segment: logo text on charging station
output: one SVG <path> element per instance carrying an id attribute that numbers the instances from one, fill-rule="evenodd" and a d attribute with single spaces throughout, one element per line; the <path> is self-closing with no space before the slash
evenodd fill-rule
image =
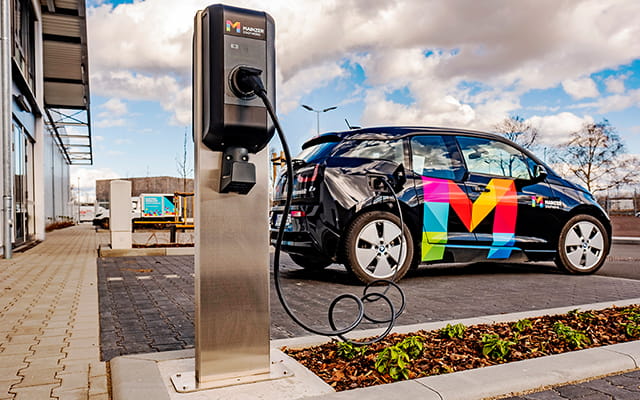
<path id="1" fill-rule="evenodd" d="M 233 34 L 239 34 L 243 36 L 251 36 L 260 39 L 264 39 L 264 28 L 253 26 L 243 23 L 239 21 L 235 21 L 228 19 L 225 22 L 225 32 Z"/>

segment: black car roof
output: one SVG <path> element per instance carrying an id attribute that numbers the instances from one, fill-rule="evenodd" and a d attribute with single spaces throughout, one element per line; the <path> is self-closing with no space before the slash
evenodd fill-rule
<path id="1" fill-rule="evenodd" d="M 461 134 L 494 139 L 498 138 L 503 139 L 500 135 L 479 131 L 454 128 L 434 127 L 396 126 L 391 127 L 374 127 L 335 132 L 326 132 L 309 140 L 302 145 L 302 149 L 322 143 L 337 141 L 348 139 L 358 140 L 375 139 L 393 139 L 412 135 L 428 133 L 451 134 Z"/>

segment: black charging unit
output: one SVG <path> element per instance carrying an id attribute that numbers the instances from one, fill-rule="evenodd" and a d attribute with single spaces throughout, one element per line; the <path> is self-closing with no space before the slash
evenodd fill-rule
<path id="1" fill-rule="evenodd" d="M 275 104 L 275 25 L 271 16 L 263 12 L 216 4 L 206 8 L 202 15 L 203 59 L 202 82 L 203 87 L 202 124 L 202 141 L 210 150 L 223 152 L 219 192 L 224 193 L 234 192 L 246 195 L 256 183 L 255 165 L 250 162 L 251 154 L 256 154 L 266 146 L 274 134 L 274 126 L 269 117 L 263 102 L 243 81 L 247 74 L 256 74 L 260 76 L 270 100 Z"/>

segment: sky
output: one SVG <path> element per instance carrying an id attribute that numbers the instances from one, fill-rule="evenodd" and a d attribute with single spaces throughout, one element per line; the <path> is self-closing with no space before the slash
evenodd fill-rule
<path id="1" fill-rule="evenodd" d="M 629 154 L 640 155 L 640 28 L 640 3 L 636 0 L 483 0 L 294 0 L 228 0 L 225 4 L 269 12 L 276 22 L 277 111 L 293 153 L 298 153 L 303 142 L 316 135 L 316 113 L 303 109 L 302 103 L 319 110 L 335 106 L 335 110 L 320 114 L 320 132 L 348 129 L 345 119 L 353 126 L 407 125 L 456 127 L 490 131 L 507 116 L 520 116 L 539 129 L 543 144 L 561 144 L 585 123 L 607 119 L 623 139 Z M 179 175 L 177 163 L 181 161 L 186 131 L 189 160 L 192 156 L 191 125 L 191 47 L 195 12 L 213 3 L 196 0 L 163 0 L 127 1 L 87 0 L 87 18 L 94 166 L 72 168 L 72 185 L 80 181 L 81 200 L 90 200 L 95 188 L 95 179 Z M 280 146 L 275 136 L 270 146 L 279 150 Z"/>

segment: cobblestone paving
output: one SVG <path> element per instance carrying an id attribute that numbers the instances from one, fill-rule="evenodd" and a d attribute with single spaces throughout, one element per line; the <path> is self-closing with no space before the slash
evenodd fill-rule
<path id="1" fill-rule="evenodd" d="M 522 311 L 637 297 L 640 292 L 640 281 L 597 276 L 571 276 L 558 273 L 551 266 L 540 264 L 533 266 L 505 266 L 490 264 L 422 268 L 400 282 L 407 300 L 407 308 L 396 324 L 403 325 L 434 321 Z M 168 256 L 164 257 L 138 257 L 104 258 L 98 260 L 102 355 L 107 360 L 118 355 L 189 347 L 193 345 L 193 256 Z M 305 322 L 315 327 L 328 327 L 326 313 L 332 299 L 343 292 L 361 293 L 362 287 L 348 277 L 343 268 L 334 266 L 322 271 L 311 272 L 294 267 L 286 255 L 283 261 L 283 287 L 289 303 Z M 275 339 L 305 335 L 306 331 L 294 324 L 285 313 L 272 289 L 271 294 L 271 338 Z M 348 318 L 349 310 L 344 310 L 345 322 Z"/>
<path id="2" fill-rule="evenodd" d="M 570 276 L 559 273 L 550 264 L 518 265 L 476 264 L 421 268 L 401 281 L 407 300 L 407 308 L 396 324 L 403 325 L 434 321 L 591 303 L 638 297 L 640 290 L 640 280 L 600 276 Z M 98 260 L 101 325 L 102 358 L 108 360 L 119 355 L 194 347 L 193 320 L 193 256 L 167 256 L 163 257 L 139 257 L 105 258 Z M 312 272 L 296 268 L 288 257 L 283 256 L 283 288 L 289 304 L 305 322 L 315 327 L 328 328 L 326 313 L 332 299 L 343 292 L 361 293 L 362 287 L 350 278 L 342 267 L 334 266 L 322 271 Z M 304 336 L 306 331 L 294 324 L 285 313 L 272 289 L 271 296 L 271 339 Z M 564 388 L 529 395 L 511 400 L 532 399 L 611 399 L 602 392 L 598 393 L 586 384 L 574 385 L 592 397 L 578 397 L 569 390 L 564 393 L 574 397 L 559 397 Z M 617 382 L 626 381 L 625 389 L 637 397 L 619 397 L 640 399 L 640 393 L 633 392 L 640 384 L 640 377 L 635 373 L 622 375 Z M 352 310 L 344 309 L 341 315 L 347 321 Z M 373 327 L 364 325 L 363 329 Z"/>
<path id="3" fill-rule="evenodd" d="M 611 376 L 582 383 L 558 387 L 548 390 L 530 394 L 507 398 L 503 400 L 565 400 L 569 399 L 574 400 L 636 400 L 640 399 L 640 371 L 635 371 L 627 373 Z"/>
<path id="4" fill-rule="evenodd" d="M 93 400 L 108 399 L 107 381 L 105 363 L 99 360 L 98 331 L 98 300 L 96 290 L 95 233 L 88 226 L 79 226 L 49 233 L 45 242 L 24 253 L 16 253 L 11 260 L 0 260 L 0 366 L 0 399 L 88 399 Z"/>
<path id="5" fill-rule="evenodd" d="M 172 257 L 144 257 L 104 258 L 100 259 L 98 277 L 100 283 L 99 288 L 101 328 L 101 349 L 103 359 L 108 360 L 118 355 L 180 349 L 194 346 L 194 299 L 193 256 L 174 256 Z"/>

